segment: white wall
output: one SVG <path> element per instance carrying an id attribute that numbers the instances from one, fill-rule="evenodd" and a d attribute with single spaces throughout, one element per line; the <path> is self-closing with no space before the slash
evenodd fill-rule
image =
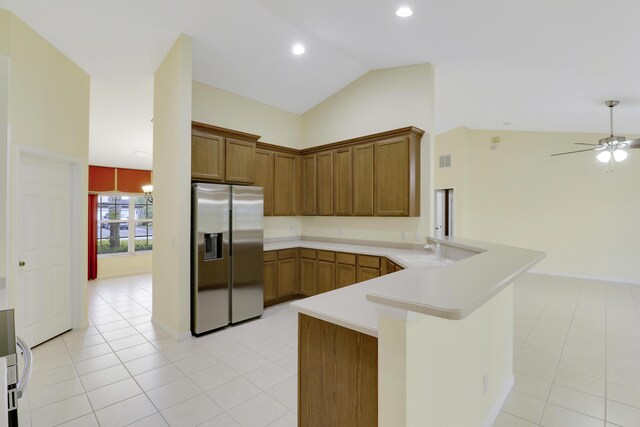
<path id="1" fill-rule="evenodd" d="M 302 121 L 303 147 L 310 147 L 408 126 L 415 126 L 426 131 L 421 143 L 421 216 L 417 218 L 317 217 L 304 217 L 302 221 L 303 235 L 385 241 L 422 241 L 429 232 L 432 204 L 431 143 L 429 133 L 433 126 L 433 91 L 434 79 L 432 67 L 429 63 L 371 71 L 303 114 Z"/>
<path id="2" fill-rule="evenodd" d="M 640 178 L 640 150 L 629 150 L 629 159 L 616 165 L 613 173 L 607 173 L 607 166 L 597 162 L 593 153 L 581 153 L 567 156 L 549 157 L 553 153 L 574 150 L 573 142 L 593 142 L 604 136 L 596 134 L 475 130 L 459 128 L 436 137 L 435 155 L 452 154 L 452 167 L 448 170 L 436 169 L 436 187 L 453 187 L 455 196 L 454 234 L 467 238 L 529 248 L 546 252 L 546 258 L 537 265 L 536 271 L 558 274 L 640 283 L 640 270 L 636 265 L 640 247 L 640 224 L 638 217 L 640 210 L 640 198 L 637 186 Z M 500 137 L 501 143 L 491 143 L 492 137 Z"/>
<path id="3" fill-rule="evenodd" d="M 181 34 L 155 73 L 154 86 L 154 147 L 153 151 L 154 179 L 154 246 L 152 255 L 153 269 L 153 320 L 175 337 L 188 336 L 190 327 L 190 194 L 191 146 L 192 68 L 192 40 Z"/>

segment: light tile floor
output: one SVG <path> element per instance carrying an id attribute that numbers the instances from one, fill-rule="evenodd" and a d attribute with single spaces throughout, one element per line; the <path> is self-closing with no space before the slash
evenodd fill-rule
<path id="1" fill-rule="evenodd" d="M 149 274 L 90 282 L 89 310 L 90 328 L 71 331 L 34 349 L 34 371 L 26 394 L 19 402 L 21 426 L 198 426 L 296 426 L 296 378 L 297 324 L 296 314 L 285 304 L 267 309 L 261 319 L 228 328 L 201 338 L 177 342 L 151 322 L 151 280 Z M 494 426 L 563 426 L 640 426 L 640 286 L 528 274 L 515 284 L 514 367 L 516 383 Z"/>

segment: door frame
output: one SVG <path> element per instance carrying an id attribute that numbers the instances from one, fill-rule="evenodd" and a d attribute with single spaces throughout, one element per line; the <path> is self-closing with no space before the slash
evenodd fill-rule
<path id="1" fill-rule="evenodd" d="M 70 199 L 71 205 L 70 276 L 71 280 L 70 289 L 70 301 L 72 325 L 73 329 L 86 327 L 88 323 L 86 307 L 87 293 L 87 208 L 87 162 L 81 158 L 36 147 L 20 144 L 12 144 L 9 137 L 8 146 L 11 157 L 8 173 L 10 180 L 10 191 L 7 223 L 8 241 L 10 245 L 7 255 L 9 279 L 7 283 L 7 306 L 16 308 L 17 298 L 17 291 L 16 286 L 18 274 L 17 233 L 17 224 L 19 205 L 17 198 L 20 189 L 19 174 L 21 158 L 25 155 L 43 158 L 52 161 L 69 163 L 71 172 L 71 190 Z M 79 227 L 74 224 L 86 224 Z"/>
<path id="2" fill-rule="evenodd" d="M 433 188 L 433 215 L 434 213 L 433 229 L 432 229 L 435 237 L 436 233 L 436 229 L 435 231 L 438 206 L 437 203 L 437 199 L 436 192 L 441 191 L 451 190 L 454 195 L 452 207 L 453 213 L 450 214 L 451 225 L 453 230 L 457 230 L 456 222 L 453 214 L 457 211 L 455 194 L 456 194 L 456 186 L 438 186 Z M 445 196 L 445 198 L 445 205 L 449 202 Z M 445 216 L 445 222 L 446 220 L 446 214 Z M 451 235 L 447 237 L 452 237 Z M 444 230 L 443 233 L 444 236 Z"/>

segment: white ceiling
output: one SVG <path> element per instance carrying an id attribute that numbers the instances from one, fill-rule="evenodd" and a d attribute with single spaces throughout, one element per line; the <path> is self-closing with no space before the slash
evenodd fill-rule
<path id="1" fill-rule="evenodd" d="M 92 76 L 90 163 L 149 169 L 151 162 L 152 126 L 153 74 L 180 31 L 193 38 L 195 80 L 300 114 L 371 69 L 427 62 L 434 64 L 436 72 L 436 128 L 428 130 L 434 135 L 462 124 L 473 128 L 607 133 L 609 116 L 602 102 L 609 98 L 623 101 L 616 109 L 616 134 L 640 134 L 639 31 L 640 2 L 636 0 L 585 0 L 487 1 L 457 0 L 135 0 L 0 0 L 0 7 L 13 11 Z M 399 5 L 411 5 L 415 14 L 404 21 L 393 14 Z M 298 58 L 289 52 L 296 41 L 305 44 L 308 53 Z"/>

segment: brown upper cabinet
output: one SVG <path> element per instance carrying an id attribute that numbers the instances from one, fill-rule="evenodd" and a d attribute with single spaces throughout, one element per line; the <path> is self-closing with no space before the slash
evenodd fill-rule
<path id="1" fill-rule="evenodd" d="M 310 154 L 312 155 L 303 156 L 302 161 L 302 170 L 303 168 L 302 177 L 303 181 L 302 184 L 303 188 L 302 199 L 302 211 L 303 215 L 316 215 L 317 211 L 316 204 L 317 199 L 316 194 L 317 185 L 316 176 L 316 154 Z"/>
<path id="2" fill-rule="evenodd" d="M 192 168 L 192 178 L 220 182 L 224 181 L 224 137 L 217 136 L 193 130 L 192 133 L 192 150 L 191 154 Z"/>
<path id="3" fill-rule="evenodd" d="M 353 174 L 354 178 L 353 183 L 353 214 L 357 216 L 370 216 L 374 215 L 374 148 L 373 144 L 362 144 L 353 148 L 353 166 L 354 171 Z"/>
<path id="4" fill-rule="evenodd" d="M 400 137 L 375 143 L 375 212 L 375 216 L 411 216 L 416 209 L 414 205 L 419 198 L 411 192 L 416 190 L 417 183 L 411 183 L 410 141 L 408 137 Z"/>
<path id="5" fill-rule="evenodd" d="M 273 215 L 274 169 L 274 154 L 273 152 L 261 149 L 256 149 L 255 156 L 255 171 L 256 177 L 254 185 L 263 187 L 264 209 L 264 215 L 269 216 Z"/>
<path id="6" fill-rule="evenodd" d="M 316 154 L 316 181 L 317 215 L 394 216 L 420 216 L 420 140 L 425 132 L 413 126 L 394 130 L 301 150 L 304 155 Z"/>
<path id="7" fill-rule="evenodd" d="M 320 153 L 316 154 L 317 178 L 317 214 L 326 216 L 334 214 L 334 151 L 328 151 Z"/>
<path id="8" fill-rule="evenodd" d="M 256 178 L 255 167 L 255 157 L 256 143 L 260 136 L 196 122 L 192 122 L 192 153 L 191 158 L 192 162 L 191 173 L 192 179 L 207 181 L 232 183 L 253 184 Z"/>
<path id="9" fill-rule="evenodd" d="M 264 187 L 264 216 L 320 215 L 353 216 L 420 216 L 420 139 L 425 132 L 412 126 L 301 150 L 256 141 L 258 136 L 200 123 L 192 122 L 192 179 L 197 180 L 255 185 Z"/>
<path id="10" fill-rule="evenodd" d="M 353 214 L 352 205 L 353 193 L 352 189 L 353 185 L 352 172 L 352 147 L 346 147 L 335 150 L 335 170 L 334 174 L 335 180 L 334 184 L 335 204 L 335 215 L 340 216 L 350 216 Z"/>
<path id="11" fill-rule="evenodd" d="M 225 173 L 226 181 L 230 182 L 252 184 L 255 182 L 255 143 L 227 138 L 225 144 L 225 156 L 226 162 Z"/>
<path id="12" fill-rule="evenodd" d="M 273 215 L 278 216 L 292 216 L 297 214 L 296 203 L 297 199 L 296 194 L 296 185 L 299 181 L 297 178 L 297 156 L 283 153 L 274 153 L 274 188 Z"/>

